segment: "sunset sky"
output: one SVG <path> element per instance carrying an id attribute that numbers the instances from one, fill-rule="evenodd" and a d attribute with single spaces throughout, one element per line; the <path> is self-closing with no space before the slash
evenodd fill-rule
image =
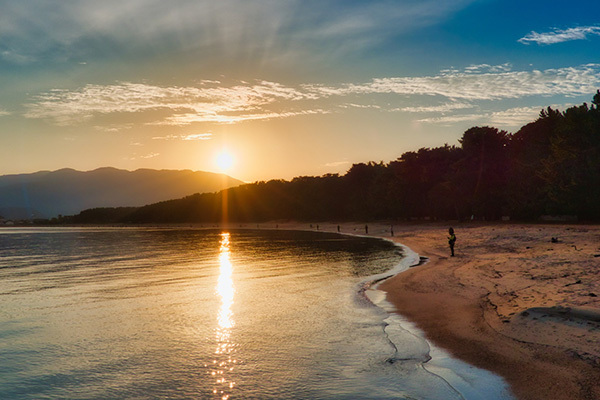
<path id="1" fill-rule="evenodd" d="M 350 0 L 204 0 L 0 1 L 0 175 L 71 167 L 82 171 L 108 166 L 132 170 L 143 168 L 220 171 L 216 160 L 223 151 L 230 154 L 233 163 L 227 174 L 246 181 L 344 172 L 355 162 L 394 160 L 406 151 L 457 143 L 463 132 L 471 126 L 490 125 L 513 132 L 549 105 L 560 109 L 590 101 L 600 85 L 600 1 L 447 0 L 362 1 Z"/>

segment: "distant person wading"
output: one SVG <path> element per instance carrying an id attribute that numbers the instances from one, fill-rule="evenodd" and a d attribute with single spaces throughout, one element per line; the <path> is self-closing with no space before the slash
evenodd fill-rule
<path id="1" fill-rule="evenodd" d="M 455 254 L 454 253 L 454 247 L 456 240 L 456 236 L 452 227 L 450 227 L 448 233 L 449 233 L 448 240 L 449 245 L 451 252 L 451 254 L 452 258 Z"/>

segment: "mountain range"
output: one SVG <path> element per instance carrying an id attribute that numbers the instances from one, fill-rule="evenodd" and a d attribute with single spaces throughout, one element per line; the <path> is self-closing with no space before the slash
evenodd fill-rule
<path id="1" fill-rule="evenodd" d="M 84 172 L 66 168 L 55 171 L 42 171 L 28 174 L 0 175 L 0 217 L 7 219 L 23 219 L 52 218 L 61 215 L 74 215 L 88 208 L 129 206 L 135 207 L 190 195 L 197 193 L 216 192 L 226 188 L 237 186 L 245 183 L 226 175 L 202 171 L 180 170 L 163 170 L 141 169 L 130 171 L 107 167 Z"/>

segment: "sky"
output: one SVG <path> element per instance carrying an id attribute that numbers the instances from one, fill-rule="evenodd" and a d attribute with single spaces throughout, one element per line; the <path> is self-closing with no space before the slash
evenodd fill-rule
<path id="1" fill-rule="evenodd" d="M 391 162 L 409 150 L 457 144 L 464 131 L 473 126 L 493 126 L 513 133 L 526 123 L 536 119 L 541 109 L 550 106 L 562 110 L 591 100 L 600 86 L 600 3 L 596 0 L 568 1 L 458 0 L 102 0 L 0 0 L 0 175 L 72 168 L 85 171 L 108 166 L 131 170 L 142 168 L 220 171 L 247 182 L 346 172 L 355 162 Z"/>

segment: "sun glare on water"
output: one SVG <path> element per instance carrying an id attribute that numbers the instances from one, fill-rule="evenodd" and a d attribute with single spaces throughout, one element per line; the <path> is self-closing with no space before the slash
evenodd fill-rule
<path id="1" fill-rule="evenodd" d="M 217 155 L 216 160 L 217 167 L 222 171 L 226 171 L 230 170 L 233 166 L 234 162 L 234 158 L 230 152 L 226 151 L 222 151 Z"/>

